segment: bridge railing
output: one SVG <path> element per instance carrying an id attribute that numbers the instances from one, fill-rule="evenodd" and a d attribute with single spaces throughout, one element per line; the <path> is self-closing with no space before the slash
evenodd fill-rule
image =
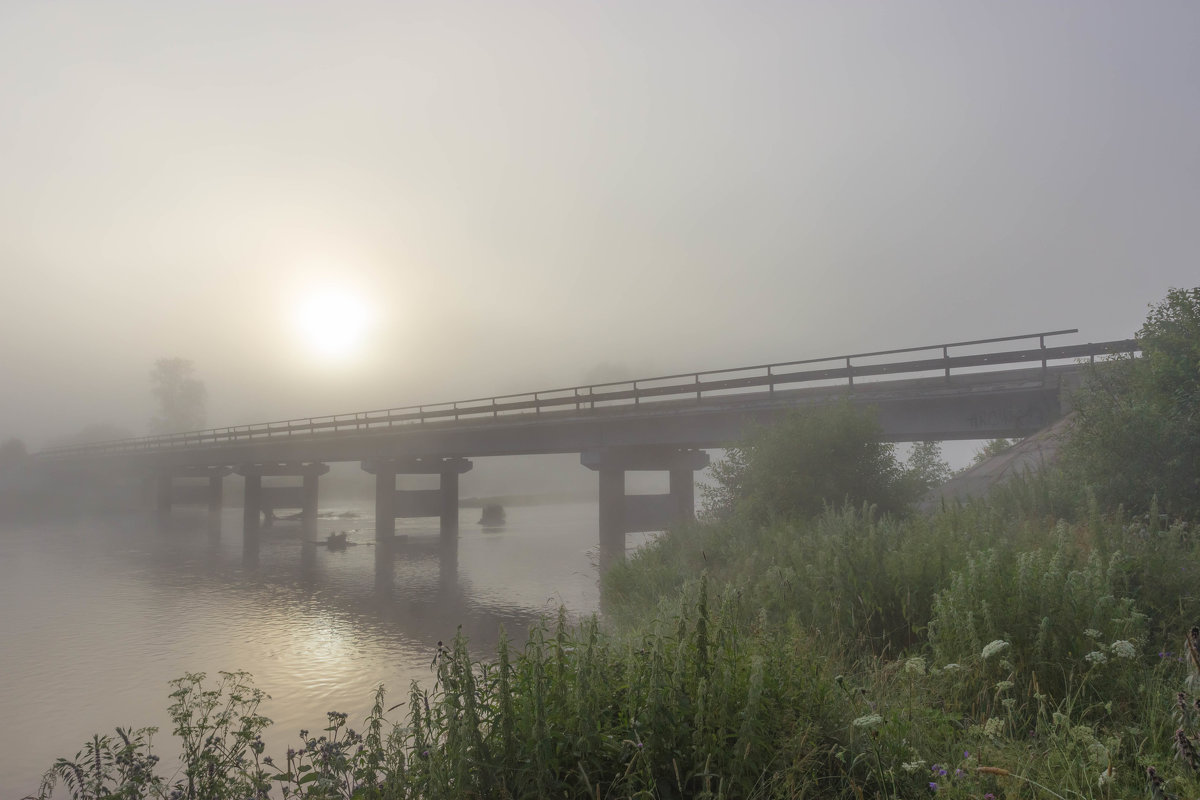
<path id="1" fill-rule="evenodd" d="M 599 383 L 442 403 L 417 405 L 143 437 L 44 450 L 41 455 L 55 457 L 127 453 L 210 446 L 302 436 L 334 435 L 352 432 L 372 432 L 405 426 L 567 411 L 583 412 L 616 407 L 636 407 L 646 403 L 693 398 L 698 402 L 747 391 L 774 392 L 780 387 L 793 388 L 803 384 L 842 384 L 852 391 L 856 381 L 874 381 L 939 372 L 949 379 L 952 372 L 1038 364 L 1044 369 L 1052 362 L 1109 357 L 1140 350 L 1133 339 L 1047 348 L 1046 338 L 1078 332 L 1071 329 L 739 367 L 735 368 L 672 374 L 636 380 Z M 1012 350 L 951 354 L 972 347 L 1037 339 L 1037 345 Z M 898 361 L 881 359 L 915 353 L 930 354 L 922 358 Z"/>

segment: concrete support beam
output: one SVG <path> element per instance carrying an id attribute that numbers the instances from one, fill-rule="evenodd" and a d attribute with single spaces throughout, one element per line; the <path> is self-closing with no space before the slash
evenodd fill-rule
<path id="1" fill-rule="evenodd" d="M 301 523 L 307 534 L 315 534 L 318 509 L 318 477 L 330 471 L 327 464 L 316 462 L 312 463 L 271 463 L 243 464 L 237 468 L 237 473 L 245 478 L 244 509 L 244 536 L 249 537 L 258 536 L 265 516 L 265 525 L 271 525 L 277 509 L 299 509 Z M 298 477 L 302 479 L 301 486 L 263 486 L 263 477 Z"/>
<path id="2" fill-rule="evenodd" d="M 625 558 L 625 537 L 627 533 L 664 530 L 671 525 L 694 518 L 694 472 L 707 466 L 709 462 L 708 454 L 700 450 L 664 448 L 613 448 L 605 450 L 583 452 L 580 463 L 599 474 L 599 557 L 601 573 Z M 624 474 L 628 471 L 668 471 L 670 476 L 670 489 L 667 494 L 651 495 L 626 495 Z"/>
<path id="3" fill-rule="evenodd" d="M 362 469 L 376 476 L 376 540 L 389 541 L 395 534 L 395 518 L 440 517 L 440 532 L 445 536 L 457 535 L 459 521 L 459 476 L 472 468 L 473 464 L 465 458 L 425 459 L 384 459 L 362 462 Z M 401 490 L 396 488 L 395 477 L 404 474 L 439 475 L 439 489 Z"/>

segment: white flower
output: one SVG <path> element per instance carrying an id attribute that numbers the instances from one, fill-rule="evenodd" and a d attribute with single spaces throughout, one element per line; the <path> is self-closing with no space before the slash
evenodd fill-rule
<path id="1" fill-rule="evenodd" d="M 957 663 L 947 663 L 942 669 L 947 672 L 955 672 L 964 669 L 962 666 Z"/>
<path id="2" fill-rule="evenodd" d="M 1090 629 L 1085 629 L 1083 633 L 1086 637 L 1094 639 L 1099 639 L 1103 636 L 1101 632 L 1092 628 L 1088 628 Z"/>
<path id="3" fill-rule="evenodd" d="M 1098 664 L 1096 665 L 1107 663 L 1108 659 L 1106 654 L 1102 651 L 1096 650 L 1098 651 L 1092 651 L 1085 655 L 1085 660 L 1093 664 Z"/>
<path id="4" fill-rule="evenodd" d="M 917 656 L 908 659 L 905 663 L 905 667 L 904 668 L 906 672 L 920 675 L 924 675 L 926 671 L 926 663 L 923 657 Z"/>
<path id="5" fill-rule="evenodd" d="M 1108 768 L 1101 772 L 1098 778 L 1098 787 L 1103 788 L 1108 784 L 1113 782 L 1115 778 L 1115 769 L 1110 765 Z"/>
<path id="6" fill-rule="evenodd" d="M 1009 642 L 1002 640 L 994 640 L 985 646 L 981 653 L 981 659 L 986 660 L 1010 647 Z"/>
<path id="7" fill-rule="evenodd" d="M 882 716 L 878 714 L 869 714 L 855 719 L 852 723 L 854 727 L 866 729 L 872 728 L 882 724 L 883 720 Z"/>
<path id="8" fill-rule="evenodd" d="M 996 683 L 994 687 L 997 692 L 1005 691 L 1014 687 L 1014 683 L 1012 681 L 1004 680 Z"/>
<path id="9" fill-rule="evenodd" d="M 993 738 L 998 738 L 1001 734 L 1003 730 L 1003 720 L 998 717 L 991 717 L 986 722 L 983 730 L 986 735 Z"/>
<path id="10" fill-rule="evenodd" d="M 917 760 L 910 762 L 903 762 L 900 767 L 907 773 L 914 773 L 922 770 L 926 765 L 926 761 L 922 760 Z"/>
<path id="11" fill-rule="evenodd" d="M 1112 643 L 1110 647 L 1113 654 L 1120 658 L 1127 659 L 1134 659 L 1136 656 L 1136 648 L 1131 642 L 1124 640 L 1119 640 Z"/>

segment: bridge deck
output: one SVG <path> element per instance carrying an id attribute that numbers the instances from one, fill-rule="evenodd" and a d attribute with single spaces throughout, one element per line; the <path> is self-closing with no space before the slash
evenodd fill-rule
<path id="1" fill-rule="evenodd" d="M 42 455 L 75 461 L 116 460 L 139 466 L 201 466 L 273 461 L 345 461 L 400 457 L 487 456 L 571 452 L 625 445 L 661 445 L 683 447 L 720 447 L 738 440 L 750 425 L 768 423 L 791 408 L 842 399 L 876 408 L 885 436 L 893 441 L 971 439 L 1028 435 L 1062 415 L 1062 390 L 1080 374 L 1079 360 L 1137 351 L 1134 340 L 1046 348 L 1044 338 L 1062 331 L 1005 338 L 678 375 L 448 403 L 269 423 L 128 440 L 49 451 Z M 1032 337 L 1039 338 L 1040 347 L 951 356 L 950 348 Z M 878 363 L 882 355 L 939 349 L 940 357 Z"/>

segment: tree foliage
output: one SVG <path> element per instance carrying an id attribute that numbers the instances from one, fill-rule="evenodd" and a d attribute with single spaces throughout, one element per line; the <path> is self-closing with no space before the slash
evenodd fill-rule
<path id="1" fill-rule="evenodd" d="M 896 458 L 894 445 L 882 441 L 882 431 L 873 414 L 845 403 L 794 411 L 778 424 L 753 431 L 741 444 L 728 450 L 725 459 L 713 466 L 712 472 L 717 484 L 703 488 L 705 512 L 710 516 L 744 515 L 756 523 L 776 518 L 803 518 L 817 515 L 828 505 L 873 503 L 883 512 L 903 510 L 914 498 L 916 484 Z"/>
<path id="2" fill-rule="evenodd" d="M 194 364 L 189 360 L 177 357 L 158 359 L 150 374 L 152 390 L 158 404 L 158 412 L 151 421 L 151 429 L 153 433 L 159 434 L 198 430 L 204 427 L 206 418 L 205 410 L 207 397 L 205 384 L 194 376 Z"/>
<path id="3" fill-rule="evenodd" d="M 1074 399 L 1079 418 L 1065 452 L 1065 467 L 1093 487 L 1100 502 L 1109 506 L 1123 505 L 1130 511 L 1145 512 L 1156 496 L 1160 509 L 1178 516 L 1193 517 L 1200 513 L 1200 288 L 1170 290 L 1164 300 L 1153 307 L 1136 337 L 1143 357 L 1125 357 L 1096 365 Z"/>
<path id="4" fill-rule="evenodd" d="M 995 456 L 1005 452 L 1017 443 L 1017 439 L 1011 440 L 1004 438 L 996 438 L 988 441 L 974 453 L 972 464 L 979 464 Z"/>

